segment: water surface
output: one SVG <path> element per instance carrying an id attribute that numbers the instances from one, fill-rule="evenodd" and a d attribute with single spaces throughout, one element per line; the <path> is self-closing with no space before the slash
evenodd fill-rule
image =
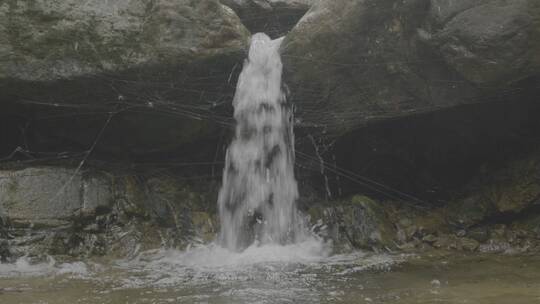
<path id="1" fill-rule="evenodd" d="M 234 253 L 212 246 L 197 248 L 186 251 L 160 251 L 148 252 L 131 261 L 93 261 L 66 263 L 51 261 L 31 266 L 21 259 L 17 265 L 0 265 L 0 303 L 166 303 L 412 303 L 488 303 L 492 304 L 515 303 L 540 303 L 540 256 L 511 256 L 447 254 L 413 255 L 367 254 L 359 252 L 354 254 L 327 256 L 322 255 L 318 243 L 292 245 L 278 248 L 273 246 L 253 247 L 241 254 Z"/>

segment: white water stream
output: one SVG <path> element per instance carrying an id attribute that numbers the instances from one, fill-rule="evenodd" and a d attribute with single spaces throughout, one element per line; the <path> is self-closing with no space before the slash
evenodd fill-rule
<path id="1" fill-rule="evenodd" d="M 233 104 L 235 110 L 234 117 L 237 123 L 235 136 L 227 151 L 222 187 L 219 196 L 219 208 L 221 224 L 220 244 L 230 250 L 240 251 L 254 243 L 263 244 L 290 244 L 305 240 L 306 234 L 302 222 L 298 216 L 295 203 L 298 197 L 297 183 L 294 176 L 294 139 L 292 121 L 292 109 L 286 102 L 285 95 L 282 90 L 282 63 L 280 58 L 279 49 L 282 39 L 272 40 L 264 34 L 259 33 L 253 36 L 248 58 L 239 79 Z"/>

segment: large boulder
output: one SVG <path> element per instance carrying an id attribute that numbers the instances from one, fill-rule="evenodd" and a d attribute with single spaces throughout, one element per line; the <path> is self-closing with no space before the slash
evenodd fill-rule
<path id="1" fill-rule="evenodd" d="M 236 67 L 242 61 L 249 38 L 249 33 L 232 10 L 222 5 L 216 0 L 189 1 L 185 0 L 85 1 L 18 1 L 2 1 L 0 9 L 0 104 L 3 120 L 14 126 L 10 133 L 20 133 L 20 128 L 25 128 L 25 135 L 10 142 L 13 147 L 26 140 L 37 149 L 52 148 L 63 149 L 90 147 L 108 118 L 112 116 L 110 124 L 101 139 L 98 148 L 105 151 L 137 154 L 168 150 L 214 134 L 217 126 L 229 123 L 221 117 L 214 115 L 215 106 L 230 101 Z"/>
<path id="2" fill-rule="evenodd" d="M 315 2 L 320 0 L 221 0 L 221 2 L 234 10 L 238 15 L 249 30 L 253 33 L 263 32 L 274 38 L 281 37 L 290 31 Z"/>
<path id="3" fill-rule="evenodd" d="M 315 128 L 328 136 L 338 136 L 371 121 L 390 119 L 461 105 L 489 101 L 511 99 L 510 90 L 518 81 L 539 75 L 540 33 L 539 28 L 540 12 L 538 0 L 505 1 L 501 0 L 482 1 L 392 0 L 335 0 L 316 3 L 286 38 L 282 46 L 286 80 L 291 90 L 291 97 L 298 107 L 297 123 L 301 126 Z"/>
<path id="4" fill-rule="evenodd" d="M 234 52 L 244 47 L 245 35 L 243 28 L 234 14 L 220 5 L 217 1 L 206 0 L 200 1 L 171 0 L 149 1 L 144 0 L 107 2 L 97 1 L 80 2 L 72 0 L 64 1 L 8 1 L 0 5 L 1 53 L 0 77 L 32 81 L 51 81 L 105 73 L 111 73 L 155 65 L 160 66 L 179 64 L 185 64 L 198 58 L 208 60 L 209 57 Z"/>
<path id="5" fill-rule="evenodd" d="M 540 5 L 539 1 L 521 0 L 508 1 L 494 0 L 466 0 L 452 1 L 432 0 L 430 14 L 430 33 L 425 39 L 443 56 L 448 65 L 454 68 L 467 80 L 480 86 L 490 86 L 503 85 L 520 80 L 529 76 L 537 75 L 540 68 Z"/>
<path id="6" fill-rule="evenodd" d="M 22 225 L 55 226 L 65 224 L 78 217 L 93 215 L 104 210 L 110 209 L 113 203 L 113 187 L 112 180 L 105 175 L 99 174 L 84 174 L 74 169 L 50 167 L 39 167 L 16 170 L 8 170 L 0 171 L 0 217 L 7 219 L 15 225 Z"/>

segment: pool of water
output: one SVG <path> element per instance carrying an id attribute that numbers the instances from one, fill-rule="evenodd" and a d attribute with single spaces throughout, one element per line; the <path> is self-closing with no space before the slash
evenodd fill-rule
<path id="1" fill-rule="evenodd" d="M 134 260 L 91 260 L 82 262 L 60 263 L 53 260 L 36 264 L 29 263 L 26 259 L 21 259 L 15 264 L 0 264 L 0 303 L 168 303 L 412 303 L 482 303 L 499 304 L 540 303 L 540 256 L 465 255 L 454 253 L 435 253 L 418 255 L 357 253 L 344 255 L 329 255 L 317 242 L 283 247 L 264 246 L 251 248 L 241 254 L 231 253 L 214 246 L 193 248 L 183 252 L 168 250 L 146 252 Z"/>

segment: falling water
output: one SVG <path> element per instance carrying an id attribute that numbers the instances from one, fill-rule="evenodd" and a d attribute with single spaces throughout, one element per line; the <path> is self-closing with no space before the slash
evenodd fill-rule
<path id="1" fill-rule="evenodd" d="M 222 246 L 235 251 L 241 250 L 254 243 L 265 244 L 273 243 L 278 244 L 294 243 L 302 236 L 301 223 L 298 219 L 295 202 L 298 196 L 297 183 L 294 176 L 294 138 L 292 126 L 292 108 L 287 104 L 281 81 L 282 65 L 279 50 L 282 39 L 272 40 L 264 34 L 255 34 L 252 38 L 249 54 L 238 82 L 233 103 L 235 120 L 237 124 L 234 138 L 227 151 L 222 187 L 218 198 L 221 224 L 220 242 Z"/>

